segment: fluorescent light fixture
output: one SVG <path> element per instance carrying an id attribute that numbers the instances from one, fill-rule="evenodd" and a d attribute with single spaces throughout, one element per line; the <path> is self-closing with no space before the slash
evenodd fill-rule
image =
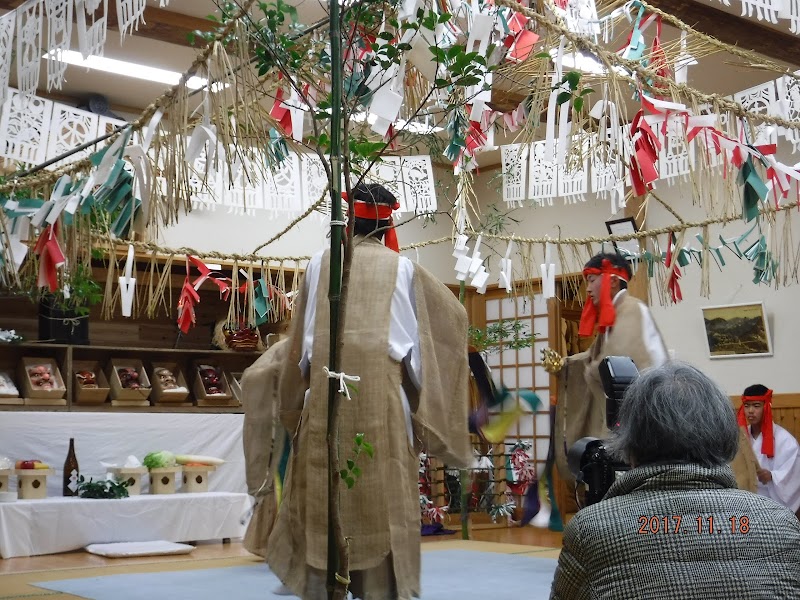
<path id="1" fill-rule="evenodd" d="M 426 116 L 424 122 L 416 120 L 409 122 L 403 119 L 399 118 L 395 121 L 394 126 L 395 130 L 422 135 L 431 134 L 443 131 L 444 127 L 430 125 Z M 351 119 L 357 122 L 363 122 L 365 121 L 371 125 L 375 123 L 378 117 L 373 113 L 361 112 L 353 115 Z"/>
<path id="2" fill-rule="evenodd" d="M 564 53 L 562 57 L 562 67 L 566 69 L 574 69 L 585 73 L 597 75 L 604 75 L 608 72 L 605 66 L 592 56 L 578 52 Z M 549 52 L 554 61 L 558 54 L 558 50 L 554 48 L 549 51 Z M 624 69 L 617 67 L 613 67 L 614 71 L 620 74 L 625 74 Z"/>
<path id="3" fill-rule="evenodd" d="M 94 70 L 170 85 L 174 85 L 179 82 L 182 74 L 177 72 L 99 56 L 90 56 L 85 60 L 80 52 L 69 50 L 61 52 L 61 62 Z M 186 82 L 187 87 L 191 89 L 200 89 L 206 85 L 207 79 L 192 75 Z M 56 51 L 51 51 L 44 55 L 45 59 L 52 60 Z M 218 91 L 218 84 L 213 84 L 214 91 Z"/>

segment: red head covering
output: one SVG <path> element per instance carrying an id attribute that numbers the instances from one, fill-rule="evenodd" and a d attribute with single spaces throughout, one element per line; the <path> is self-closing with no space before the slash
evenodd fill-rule
<path id="1" fill-rule="evenodd" d="M 773 423 L 771 406 L 773 391 L 769 389 L 763 396 L 742 396 L 742 404 L 739 410 L 737 417 L 739 425 L 746 427 L 748 424 L 745 415 L 744 402 L 763 402 L 764 408 L 761 430 L 762 440 L 761 453 L 770 458 L 774 458 L 774 442 Z"/>
<path id="2" fill-rule="evenodd" d="M 596 327 L 602 334 L 615 323 L 616 314 L 611 296 L 611 277 L 615 276 L 625 281 L 629 281 L 629 275 L 626 269 L 614 266 L 609 259 L 602 259 L 601 268 L 585 268 L 582 274 L 586 277 L 593 274 L 602 276 L 600 294 L 597 305 L 589 299 L 585 302 L 579 326 L 579 336 L 588 337 L 594 334 Z"/>
<path id="3" fill-rule="evenodd" d="M 354 200 L 354 217 L 375 220 L 388 220 L 390 228 L 385 231 L 383 239 L 386 247 L 399 253 L 399 245 L 393 223 L 392 215 L 393 211 L 399 209 L 401 205 L 397 201 L 392 205 L 374 203 Z M 348 196 L 343 191 L 342 198 L 346 200 Z"/>

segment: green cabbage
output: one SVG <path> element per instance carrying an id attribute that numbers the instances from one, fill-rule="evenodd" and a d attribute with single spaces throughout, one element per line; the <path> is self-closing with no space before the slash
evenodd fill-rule
<path id="1" fill-rule="evenodd" d="M 153 452 L 146 455 L 143 460 L 143 464 L 149 469 L 171 467 L 176 465 L 175 455 L 171 452 L 167 451 L 160 451 L 158 452 Z"/>

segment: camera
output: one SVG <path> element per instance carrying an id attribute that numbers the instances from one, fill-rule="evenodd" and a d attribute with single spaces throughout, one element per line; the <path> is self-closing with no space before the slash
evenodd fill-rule
<path id="1" fill-rule="evenodd" d="M 584 437 L 574 443 L 567 453 L 568 466 L 578 482 L 586 485 L 585 505 L 591 505 L 601 500 L 613 483 L 618 473 L 630 469 L 629 465 L 613 460 L 606 448 L 605 441 L 594 437 Z M 610 356 L 603 359 L 598 367 L 606 399 L 606 424 L 611 431 L 618 426 L 619 407 L 626 389 L 638 376 L 638 370 L 630 357 Z"/>

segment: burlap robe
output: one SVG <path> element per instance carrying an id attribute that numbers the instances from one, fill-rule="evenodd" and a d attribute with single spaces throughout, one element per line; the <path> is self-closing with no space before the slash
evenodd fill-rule
<path id="1" fill-rule="evenodd" d="M 275 486 L 275 478 L 286 440 L 286 432 L 279 420 L 279 377 L 288 347 L 288 340 L 281 340 L 273 345 L 249 367 L 242 374 L 242 401 L 244 412 L 243 437 L 246 477 L 248 492 L 256 501 L 243 541 L 245 549 L 256 555 L 265 556 L 267 543 L 277 512 L 277 502 Z"/>
<path id="2" fill-rule="evenodd" d="M 642 337 L 642 322 L 640 301 L 626 293 L 615 303 L 616 317 L 615 324 L 608 336 L 598 335 L 588 350 L 568 357 L 560 373 L 554 437 L 556 464 L 561 478 L 570 486 L 574 485 L 575 479 L 567 464 L 566 452 L 575 442 L 584 437 L 608 438 L 610 432 L 606 425 L 606 401 L 599 373 L 599 363 L 607 356 L 630 356 L 639 371 L 652 366 L 651 354 Z M 744 444 L 740 441 L 739 452 L 731 465 L 740 488 L 755 490 L 755 469 L 751 468 L 754 460 L 749 443 Z M 668 353 L 661 340 L 663 352 Z"/>
<path id="3" fill-rule="evenodd" d="M 418 486 L 418 450 L 409 443 L 399 392 L 405 369 L 387 355 L 391 298 L 396 282 L 398 255 L 371 239 L 357 238 L 351 274 L 340 371 L 361 377 L 351 400 L 340 402 L 340 462 L 352 457 L 353 438 L 363 432 L 376 451 L 372 460 L 363 455 L 357 463 L 363 472 L 352 489 L 341 488 L 341 512 L 345 535 L 350 539 L 350 570 L 355 585 L 359 571 L 386 568 L 393 585 L 368 577 L 361 578 L 364 589 L 352 588 L 364 598 L 408 598 L 419 595 L 420 561 L 420 516 Z M 298 367 L 301 351 L 306 285 L 298 300 L 290 334 L 291 348 L 281 380 L 282 420 L 289 431 L 295 431 L 284 497 L 267 550 L 267 561 L 273 571 L 294 593 L 307 598 L 311 568 L 324 571 L 327 566 L 327 486 L 328 466 L 326 441 L 328 380 L 321 367 L 327 363 L 329 343 L 329 306 L 327 296 L 330 254 L 326 252 L 320 267 L 309 397 L 304 408 L 302 399 L 307 386 Z M 428 451 L 454 466 L 467 466 L 471 459 L 467 422 L 468 407 L 467 318 L 463 307 L 445 286 L 415 264 L 414 289 L 422 359 L 422 392 L 409 394 L 415 439 Z M 408 393 L 414 386 L 405 384 Z"/>

